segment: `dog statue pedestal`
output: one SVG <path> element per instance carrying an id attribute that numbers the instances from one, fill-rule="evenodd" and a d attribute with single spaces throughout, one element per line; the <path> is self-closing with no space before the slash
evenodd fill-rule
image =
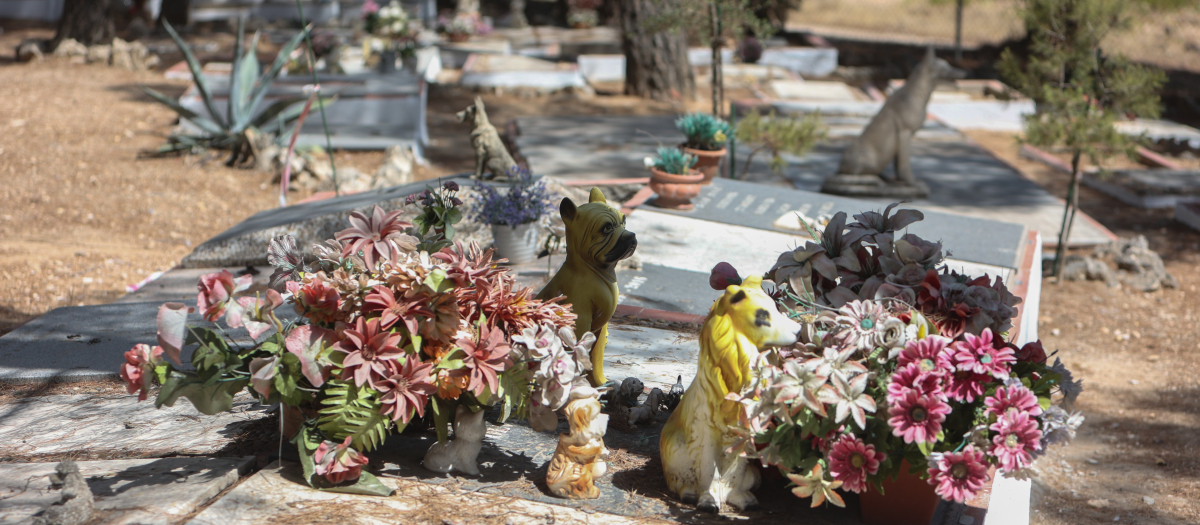
<path id="1" fill-rule="evenodd" d="M 600 413 L 599 393 L 591 387 L 578 387 L 571 392 L 571 400 L 564 408 L 570 427 L 570 434 L 562 434 L 554 455 L 548 465 L 547 486 L 555 496 L 567 499 L 595 499 L 599 497 L 599 490 L 593 482 L 607 473 L 606 460 L 609 454 L 602 439 L 607 430 L 608 416 Z"/>
<path id="2" fill-rule="evenodd" d="M 739 425 L 740 404 L 725 398 L 730 393 L 740 393 L 750 380 L 750 362 L 764 346 L 786 346 L 796 342 L 801 325 L 781 314 L 773 301 L 761 288 L 761 276 L 749 276 L 739 285 L 728 286 L 723 296 L 714 303 L 701 330 L 699 364 L 696 376 L 663 428 L 660 439 L 660 452 L 668 488 L 686 503 L 696 503 L 699 510 L 716 513 L 727 503 L 740 510 L 748 510 L 757 507 L 757 499 L 751 492 L 759 482 L 758 470 L 749 468 L 748 461 L 738 453 L 727 453 L 735 438 L 729 427 Z"/>
<path id="3" fill-rule="evenodd" d="M 929 193 L 928 186 L 914 177 L 911 166 L 912 138 L 925 122 L 929 100 L 938 80 L 944 78 L 961 78 L 965 72 L 951 67 L 946 61 L 938 59 L 930 46 L 925 57 L 908 78 L 903 86 L 893 93 L 859 136 L 844 153 L 837 173 L 826 180 L 820 190 L 824 193 L 854 197 L 925 198 Z M 886 180 L 881 176 L 889 164 L 894 165 L 894 180 Z"/>
<path id="4" fill-rule="evenodd" d="M 589 354 L 593 367 L 589 379 L 592 386 L 599 387 L 606 382 L 603 370 L 603 359 L 607 338 L 607 325 L 616 309 L 618 298 L 618 287 L 615 272 L 616 263 L 633 255 L 637 245 L 635 234 L 624 229 L 625 217 L 618 209 L 608 204 L 602 192 L 597 187 L 590 191 L 589 202 L 578 207 L 567 197 L 560 203 L 560 213 L 566 228 L 567 256 L 559 271 L 539 293 L 537 299 L 548 300 L 561 295 L 566 297 L 565 303 L 570 304 L 577 317 L 575 328 L 577 338 L 581 339 L 586 332 L 593 332 L 597 341 Z"/>

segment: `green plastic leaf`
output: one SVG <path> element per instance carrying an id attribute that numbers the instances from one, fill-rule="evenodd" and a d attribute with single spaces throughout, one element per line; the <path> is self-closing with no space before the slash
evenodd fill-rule
<path id="1" fill-rule="evenodd" d="M 435 291 L 440 293 L 442 292 L 441 287 L 447 280 L 447 273 L 442 268 L 436 268 L 428 274 L 424 281 L 424 284 Z"/>
<path id="2" fill-rule="evenodd" d="M 179 397 L 186 397 L 198 411 L 206 415 L 213 415 L 230 410 L 233 402 L 233 395 L 248 384 L 248 380 L 235 380 L 219 381 L 209 384 L 193 376 L 188 376 L 178 372 L 172 372 L 164 383 L 155 401 L 155 407 L 173 406 Z"/>
<path id="3" fill-rule="evenodd" d="M 358 479 L 353 484 L 347 485 L 337 485 L 323 486 L 319 480 L 317 489 L 328 492 L 388 497 L 392 495 L 394 491 L 379 481 L 377 477 L 366 471 L 362 471 Z"/>
<path id="4" fill-rule="evenodd" d="M 168 378 L 168 374 L 171 372 L 172 368 L 169 364 L 164 363 L 164 364 L 155 367 L 154 372 L 155 372 L 155 376 L 160 385 L 165 384 Z"/>
<path id="5" fill-rule="evenodd" d="M 185 59 L 201 97 L 213 120 L 217 122 L 222 128 L 228 128 L 228 123 L 221 122 L 220 117 L 206 83 L 202 74 L 202 69 L 198 61 L 188 45 L 183 40 L 169 22 L 164 19 L 163 22 L 165 28 L 179 48 Z"/>
<path id="6" fill-rule="evenodd" d="M 1038 403 L 1042 410 L 1044 411 L 1049 409 L 1051 405 L 1051 399 L 1048 397 L 1038 397 Z"/>
<path id="7" fill-rule="evenodd" d="M 928 457 L 933 451 L 933 444 L 925 441 L 921 441 L 917 443 L 919 451 L 925 456 Z"/>
<path id="8" fill-rule="evenodd" d="M 450 352 L 443 356 L 442 360 L 436 365 L 435 369 L 457 370 L 462 368 L 465 366 L 464 361 L 466 354 L 462 349 L 456 347 Z"/>
<path id="9" fill-rule="evenodd" d="M 446 240 L 452 240 L 456 232 L 456 231 L 452 224 L 448 222 L 448 223 L 444 224 L 444 230 L 443 235 Z"/>
<path id="10" fill-rule="evenodd" d="M 297 435 L 293 438 L 292 442 L 297 444 L 298 453 L 303 471 L 304 480 L 310 487 L 314 486 L 313 479 L 315 472 L 315 463 L 314 459 L 315 451 L 320 445 L 318 437 L 313 433 L 308 425 L 302 425 Z"/>
<path id="11" fill-rule="evenodd" d="M 282 69 L 287 62 L 291 53 L 296 47 L 308 34 L 312 28 L 311 23 L 281 47 L 270 69 L 262 76 L 249 97 L 248 108 L 254 108 L 258 106 Z M 237 128 L 244 129 L 250 118 L 249 111 L 245 114 L 246 122 L 234 123 Z"/>
<path id="12" fill-rule="evenodd" d="M 435 426 L 437 433 L 439 443 L 447 443 L 449 439 L 449 426 L 455 410 L 454 405 L 452 401 L 435 398 L 431 400 L 436 405 L 434 411 Z"/>
<path id="13" fill-rule="evenodd" d="M 457 208 L 451 208 L 446 214 L 444 219 L 447 225 L 451 225 L 459 223 L 463 217 L 461 210 Z"/>

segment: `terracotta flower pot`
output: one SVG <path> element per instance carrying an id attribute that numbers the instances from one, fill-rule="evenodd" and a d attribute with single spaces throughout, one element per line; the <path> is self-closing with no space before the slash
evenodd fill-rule
<path id="1" fill-rule="evenodd" d="M 448 33 L 448 37 L 451 42 L 456 43 L 460 43 L 468 41 L 470 37 L 470 34 L 464 33 Z"/>
<path id="2" fill-rule="evenodd" d="M 932 485 L 918 477 L 909 474 L 909 464 L 904 460 L 900 467 L 900 473 L 895 481 L 885 479 L 882 483 L 885 493 L 881 495 L 873 490 L 864 491 L 860 496 L 862 519 L 867 525 L 926 525 L 930 522 L 940 500 Z"/>
<path id="3" fill-rule="evenodd" d="M 688 175 L 670 174 L 655 168 L 651 168 L 652 176 L 649 184 L 651 188 L 659 197 L 653 202 L 656 206 L 669 209 L 684 210 L 695 209 L 690 200 L 699 195 L 705 175 L 693 169 Z"/>
<path id="4" fill-rule="evenodd" d="M 694 169 L 701 172 L 705 177 L 702 184 L 711 184 L 712 180 L 718 175 L 721 163 L 728 151 L 724 148 L 713 151 L 692 149 L 680 144 L 680 149 L 686 153 L 696 156 L 698 160 L 695 165 Z"/>

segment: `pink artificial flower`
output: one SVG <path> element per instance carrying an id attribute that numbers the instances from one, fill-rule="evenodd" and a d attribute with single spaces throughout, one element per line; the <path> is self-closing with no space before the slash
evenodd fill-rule
<path id="1" fill-rule="evenodd" d="M 380 6 L 372 0 L 365 0 L 361 8 L 361 12 L 363 16 L 378 13 Z"/>
<path id="2" fill-rule="evenodd" d="M 402 334 L 388 332 L 381 329 L 379 319 L 366 320 L 359 316 L 355 325 L 345 329 L 342 333 L 343 338 L 333 349 L 347 354 L 342 361 L 343 368 L 341 378 L 345 380 L 353 378 L 356 385 L 360 387 L 369 382 L 373 387 L 378 380 L 391 376 L 391 369 L 385 361 L 398 359 L 405 352 L 397 346 L 402 340 Z"/>
<path id="3" fill-rule="evenodd" d="M 283 304 L 282 296 L 274 290 L 267 289 L 265 298 L 255 297 L 241 297 L 236 300 L 237 309 L 231 307 L 227 316 L 227 322 L 231 328 L 245 327 L 252 339 L 256 339 L 273 326 L 271 319 L 273 310 Z"/>
<path id="4" fill-rule="evenodd" d="M 947 349 L 947 344 L 952 343 L 950 339 L 935 335 L 930 335 L 920 340 L 910 340 L 897 358 L 899 367 L 905 366 L 911 363 L 918 363 L 923 371 L 927 372 L 948 371 L 954 369 L 953 358 L 953 351 Z"/>
<path id="5" fill-rule="evenodd" d="M 417 334 L 419 329 L 418 316 L 431 318 L 435 315 L 426 306 L 428 299 L 422 296 L 417 296 L 410 299 L 401 295 L 398 299 L 392 289 L 378 284 L 366 297 L 363 306 L 364 312 L 381 311 L 381 326 L 385 329 L 389 329 L 398 324 L 405 326 L 410 334 Z"/>
<path id="6" fill-rule="evenodd" d="M 935 492 L 944 499 L 961 503 L 973 498 L 988 480 L 988 468 L 984 453 L 977 450 L 971 445 L 967 445 L 961 452 L 940 454 L 936 461 L 931 457 L 928 482 L 935 487 Z"/>
<path id="7" fill-rule="evenodd" d="M 910 391 L 916 391 L 919 395 L 934 397 L 945 401 L 947 395 L 943 392 L 942 385 L 943 376 L 938 373 L 924 371 L 919 362 L 912 362 L 899 368 L 892 375 L 887 388 L 887 398 L 889 405 L 895 403 Z"/>
<path id="8" fill-rule="evenodd" d="M 341 299 L 339 293 L 322 279 L 322 274 L 318 273 L 307 283 L 303 284 L 292 281 L 287 284 L 287 289 L 294 297 L 296 312 L 316 322 L 325 323 L 333 323 L 339 319 L 339 304 Z"/>
<path id="9" fill-rule="evenodd" d="M 1025 412 L 1012 411 L 1005 414 L 995 423 L 988 428 L 999 433 L 993 439 L 994 444 L 987 452 L 997 458 L 1001 469 L 1006 472 L 1014 472 L 1031 466 L 1033 460 L 1032 451 L 1040 450 L 1042 433 L 1038 428 L 1036 419 L 1031 419 L 1030 415 Z"/>
<path id="10" fill-rule="evenodd" d="M 958 369 L 964 371 L 969 371 L 979 374 L 988 374 L 1000 380 L 1008 379 L 1010 366 L 1017 361 L 1012 349 L 1006 347 L 996 348 L 993 344 L 993 338 L 990 328 L 985 328 L 979 337 L 968 333 L 963 334 L 966 341 L 957 342 L 954 346 L 957 350 L 955 357 Z"/>
<path id="11" fill-rule="evenodd" d="M 987 384 L 993 381 L 992 376 L 964 371 L 957 371 L 945 375 L 943 389 L 949 399 L 960 402 L 967 403 L 974 402 L 976 398 L 983 396 Z"/>
<path id="12" fill-rule="evenodd" d="M 195 310 L 181 303 L 168 302 L 161 305 L 156 318 L 157 324 L 157 341 L 162 348 L 165 355 L 173 362 L 181 366 L 180 353 L 186 339 L 187 325 L 187 316 Z"/>
<path id="13" fill-rule="evenodd" d="M 138 344 L 124 354 L 126 361 L 120 369 L 120 376 L 127 384 L 127 393 L 131 394 L 135 392 L 139 393 L 138 400 L 141 401 L 147 398 L 148 393 L 154 368 L 162 364 L 163 349 L 159 346 L 152 347 L 145 344 Z"/>
<path id="14" fill-rule="evenodd" d="M 322 364 L 324 351 L 336 340 L 336 333 L 332 331 L 310 325 L 302 325 L 291 330 L 286 337 L 285 344 L 288 351 L 297 356 L 301 364 L 302 373 L 314 387 L 321 387 L 324 383 L 328 376 L 328 367 Z"/>
<path id="15" fill-rule="evenodd" d="M 1025 412 L 1032 416 L 1038 416 L 1043 412 L 1036 397 L 1032 391 L 1020 384 L 1014 384 L 1007 387 L 1003 386 L 999 387 L 993 396 L 985 399 L 988 413 L 994 414 L 998 419 L 1013 410 L 1020 412 Z"/>
<path id="16" fill-rule="evenodd" d="M 324 441 L 317 449 L 314 457 L 316 474 L 324 476 L 330 483 L 337 484 L 347 480 L 355 480 L 361 475 L 362 467 L 368 464 L 368 458 L 350 447 L 351 436 L 347 436 L 342 444 L 336 444 L 331 441 Z"/>
<path id="17" fill-rule="evenodd" d="M 248 289 L 252 283 L 252 276 L 248 274 L 235 279 L 227 269 L 220 272 L 207 274 L 200 277 L 198 285 L 197 307 L 207 321 L 214 322 L 224 314 L 232 296 L 236 293 Z"/>
<path id="18" fill-rule="evenodd" d="M 413 224 L 400 220 L 401 210 L 387 212 L 376 204 L 370 217 L 360 212 L 352 212 L 349 217 L 350 227 L 336 233 L 335 239 L 344 243 L 342 257 L 360 255 L 366 263 L 369 269 L 374 269 L 377 261 L 391 258 L 400 251 L 399 246 L 393 243 L 393 238 L 403 235 L 404 230 Z"/>
<path id="19" fill-rule="evenodd" d="M 842 481 L 842 488 L 857 493 L 867 490 L 866 477 L 877 473 L 880 462 L 885 459 L 885 454 L 876 451 L 874 445 L 867 445 L 857 438 L 850 435 L 844 435 L 841 439 L 834 443 L 829 454 L 829 468 L 834 480 Z"/>
<path id="20" fill-rule="evenodd" d="M 710 272 L 709 284 L 712 289 L 721 291 L 725 290 L 728 286 L 741 284 L 742 280 L 737 271 L 733 266 L 726 262 L 719 262 Z"/>
<path id="21" fill-rule="evenodd" d="M 929 396 L 921 396 L 917 391 L 910 391 L 890 405 L 889 413 L 891 417 L 888 421 L 893 430 L 893 434 L 904 439 L 906 443 L 924 442 L 933 443 L 938 440 L 938 435 L 942 430 L 942 423 L 951 410 L 948 404 L 938 398 Z"/>
<path id="22" fill-rule="evenodd" d="M 404 365 L 387 378 L 378 382 L 375 387 L 384 395 L 380 398 L 383 405 L 381 412 L 385 415 L 390 415 L 393 421 L 400 421 L 406 425 L 413 415 L 413 408 L 419 417 L 424 417 L 424 408 L 428 401 L 428 396 L 434 394 L 438 389 L 433 385 L 431 373 L 434 363 L 428 362 L 422 363 L 417 355 L 411 355 L 406 358 Z"/>

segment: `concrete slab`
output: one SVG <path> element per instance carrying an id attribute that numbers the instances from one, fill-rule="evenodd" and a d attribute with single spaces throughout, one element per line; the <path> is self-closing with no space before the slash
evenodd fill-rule
<path id="1" fill-rule="evenodd" d="M 182 399 L 173 406 L 155 410 L 152 398 L 139 403 L 135 395 L 60 395 L 24 397 L 0 405 L 0 458 L 35 458 L 70 454 L 77 458 L 146 457 L 173 455 L 212 455 L 218 453 L 269 412 L 268 408 L 260 405 L 247 394 L 241 393 L 235 398 L 232 410 L 213 416 L 202 415 L 188 402 Z"/>
<path id="2" fill-rule="evenodd" d="M 625 55 L 580 55 L 577 62 L 580 72 L 589 83 L 598 82 L 623 82 L 625 75 Z"/>
<path id="3" fill-rule="evenodd" d="M 776 80 L 769 83 L 778 98 L 790 100 L 820 100 L 854 102 L 861 101 L 866 98 L 842 82 L 830 81 L 812 81 Z"/>
<path id="4" fill-rule="evenodd" d="M 768 47 L 763 50 L 762 55 L 757 63 L 761 65 L 770 65 L 782 67 L 803 77 L 825 77 L 833 74 L 838 65 L 838 50 L 834 47 Z"/>
<path id="5" fill-rule="evenodd" d="M 1132 170 L 1116 170 L 1108 175 L 1089 173 L 1085 174 L 1082 180 L 1085 185 L 1114 197 L 1128 204 L 1144 208 L 1172 208 L 1181 203 L 1200 202 L 1200 171 L 1192 170 L 1149 169 L 1136 169 Z"/>
<path id="6" fill-rule="evenodd" d="M 161 301 L 57 308 L 9 333 L 0 338 L 0 382 L 19 383 L 57 381 L 77 381 L 117 377 L 119 366 L 124 362 L 123 354 L 138 343 L 154 344 L 156 337 L 156 317 Z M 236 343 L 250 343 L 246 329 L 225 329 Z M 188 318 L 194 326 L 215 327 L 212 323 L 203 322 L 196 313 Z M 187 365 L 191 358 L 191 349 L 184 349 L 180 360 Z M 289 309 L 280 309 L 281 316 L 295 316 Z M 183 303 L 194 307 L 196 299 L 193 295 Z"/>
<path id="7" fill-rule="evenodd" d="M 664 311 L 685 313 L 695 315 L 706 315 L 712 303 L 722 294 L 707 287 L 709 271 L 691 271 L 651 263 L 643 262 L 639 270 L 620 270 L 617 275 L 620 292 L 619 304 Z M 643 241 L 639 246 L 639 251 L 646 245 Z"/>
<path id="8" fill-rule="evenodd" d="M 1124 134 L 1136 136 L 1143 135 L 1150 140 L 1162 144 L 1179 148 L 1186 148 L 1194 151 L 1200 149 L 1200 131 L 1195 128 L 1167 120 L 1137 119 L 1133 121 L 1122 121 L 1115 124 L 1116 129 Z"/>
<path id="9" fill-rule="evenodd" d="M 526 88 L 547 91 L 554 91 L 574 87 L 582 87 L 587 84 L 580 72 L 577 65 L 569 63 L 557 63 L 535 58 L 517 55 L 494 55 L 476 54 L 469 57 L 463 67 L 460 85 L 477 88 Z"/>
<path id="10" fill-rule="evenodd" d="M 687 50 L 689 63 L 693 66 L 711 66 L 713 62 L 712 57 L 712 50 L 708 47 L 692 47 Z M 721 51 L 721 58 L 722 64 L 729 64 L 734 62 L 734 58 L 735 50 L 731 48 L 723 48 Z"/>
<path id="11" fill-rule="evenodd" d="M 1039 231 L 1047 242 L 1054 240 L 1061 225 L 1062 202 L 1035 183 L 1023 177 L 1012 167 L 997 159 L 981 147 L 956 133 L 947 136 L 923 137 L 919 131 L 914 147 L 912 162 L 914 172 L 931 187 L 929 198 L 913 201 L 912 205 L 926 211 L 939 211 L 979 218 L 1020 224 L 1032 231 Z M 784 156 L 789 161 L 783 173 L 798 189 L 817 192 L 826 177 L 836 172 L 843 150 L 850 143 L 847 138 L 821 144 L 803 158 Z M 1072 246 L 1088 246 L 1108 243 L 1115 239 L 1115 235 L 1086 215 L 1073 226 L 1071 238 Z M 888 199 L 868 199 L 879 207 L 884 206 Z M 766 171 L 765 162 L 751 171 Z M 744 161 L 744 150 L 739 148 L 737 157 Z"/>
<path id="12" fill-rule="evenodd" d="M 1176 221 L 1180 222 L 1189 226 L 1196 231 L 1200 231 L 1200 204 L 1190 203 L 1180 203 L 1176 205 L 1174 217 Z"/>
<path id="13" fill-rule="evenodd" d="M 1019 133 L 1024 131 L 1024 117 L 1034 112 L 1034 102 L 1027 100 L 1009 102 L 1001 101 L 934 101 L 929 104 L 928 111 L 940 121 L 955 129 L 973 129 Z"/>
<path id="14" fill-rule="evenodd" d="M 513 54 L 513 46 L 508 40 L 500 38 L 488 38 L 486 39 L 478 39 L 461 43 L 444 42 L 439 44 L 440 56 L 443 67 L 454 69 L 459 69 L 464 67 L 470 55 L 477 54 L 509 55 Z"/>
<path id="15" fill-rule="evenodd" d="M 179 458 L 170 458 L 135 460 L 83 461 L 76 462 L 95 499 L 95 522 L 109 524 L 174 524 L 234 483 L 251 468 L 255 458 Z M 0 520 L 0 524 L 15 524 L 24 522 L 58 500 L 62 491 L 51 488 L 48 476 L 53 473 L 56 463 L 1 464 L 0 467 Z"/>

